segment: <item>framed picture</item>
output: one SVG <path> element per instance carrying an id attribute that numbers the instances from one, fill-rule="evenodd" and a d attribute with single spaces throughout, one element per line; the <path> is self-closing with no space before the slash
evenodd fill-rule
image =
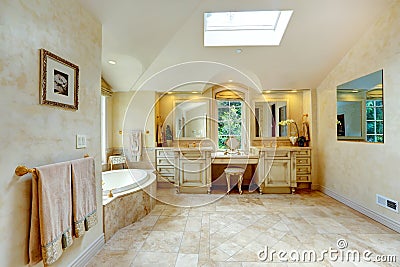
<path id="1" fill-rule="evenodd" d="M 78 110 L 78 100 L 79 78 L 79 67 L 76 65 L 44 49 L 40 49 L 40 104 L 56 106 L 69 109 Z"/>

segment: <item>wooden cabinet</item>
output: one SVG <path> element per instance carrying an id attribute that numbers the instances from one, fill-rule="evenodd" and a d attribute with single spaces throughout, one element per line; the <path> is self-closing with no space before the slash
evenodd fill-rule
<path id="1" fill-rule="evenodd" d="M 259 182 L 260 180 L 259 188 L 260 194 L 265 193 L 291 193 L 291 188 L 296 186 L 293 182 L 293 152 L 289 149 L 267 149 L 267 150 L 261 150 L 259 164 L 261 164 L 261 170 L 259 173 Z"/>
<path id="2" fill-rule="evenodd" d="M 306 148 L 289 147 L 287 148 L 279 148 L 275 149 L 271 148 L 261 150 L 260 154 L 259 169 L 259 189 L 260 193 L 293 193 L 297 187 L 297 183 L 302 182 L 311 182 L 311 148 Z"/>
<path id="3" fill-rule="evenodd" d="M 174 151 L 173 148 L 157 148 L 156 151 L 156 163 L 157 177 L 157 181 L 162 183 L 163 182 L 174 183 L 175 181 L 174 155 Z"/>
<path id="4" fill-rule="evenodd" d="M 210 193 L 211 183 L 211 167 L 210 169 L 211 161 L 211 156 L 209 151 L 193 150 L 188 151 L 175 151 L 175 160 L 178 164 L 179 168 L 175 168 L 175 183 L 177 187 L 177 192 L 194 193 Z"/>
<path id="5" fill-rule="evenodd" d="M 267 160 L 269 159 L 265 160 L 264 168 L 264 172 L 266 173 L 264 184 L 265 187 L 289 187 L 291 186 L 290 175 L 290 160 Z"/>
<path id="6" fill-rule="evenodd" d="M 295 153 L 295 158 L 296 162 L 295 166 L 296 170 L 296 182 L 307 182 L 307 183 L 311 182 L 311 150 L 309 149 L 305 150 L 297 151 Z"/>

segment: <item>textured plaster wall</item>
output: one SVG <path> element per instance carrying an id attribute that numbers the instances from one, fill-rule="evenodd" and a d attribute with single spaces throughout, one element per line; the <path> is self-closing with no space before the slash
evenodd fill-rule
<path id="1" fill-rule="evenodd" d="M 79 256 L 88 246 L 102 234 L 102 215 L 101 196 L 100 109 L 101 43 L 101 24 L 88 14 L 75 0 L 41 1 L 27 1 L 1 0 L 0 5 L 0 146 L 0 266 L 26 266 L 28 261 L 27 252 L 31 198 L 31 178 L 29 174 L 21 178 L 14 176 L 15 167 L 21 164 L 32 167 L 83 157 L 85 153 L 95 157 L 98 188 L 97 196 L 98 200 L 99 223 L 82 238 L 75 239 L 72 247 L 68 248 L 54 266 L 66 266 Z M 79 111 L 72 111 L 39 104 L 39 48 L 44 48 L 78 65 L 80 69 Z M 87 135 L 87 149 L 75 149 L 75 137 L 77 133 Z"/>
<path id="2" fill-rule="evenodd" d="M 122 141 L 123 135 L 119 133 L 124 129 L 135 129 L 143 131 L 143 147 L 155 147 L 155 100 L 155 91 L 133 91 L 129 92 L 117 92 L 112 95 L 113 107 L 112 121 L 113 120 L 112 128 L 113 148 L 119 148 L 123 146 Z M 148 134 L 144 133 L 148 130 Z"/>
<path id="3" fill-rule="evenodd" d="M 345 56 L 326 78 L 317 89 L 318 117 L 317 123 L 318 133 L 318 166 L 320 182 L 322 186 L 335 192 L 365 207 L 399 222 L 400 215 L 375 204 L 375 194 L 377 193 L 400 201 L 400 189 L 398 165 L 400 161 L 399 144 L 400 131 L 400 110 L 398 106 L 400 95 L 400 33 L 399 29 L 400 21 L 400 3 L 398 0 L 364 35 Z M 384 132 L 385 144 L 377 144 L 350 142 L 336 140 L 336 86 L 343 83 L 378 70 L 383 68 L 384 74 L 384 115 L 385 121 Z"/>

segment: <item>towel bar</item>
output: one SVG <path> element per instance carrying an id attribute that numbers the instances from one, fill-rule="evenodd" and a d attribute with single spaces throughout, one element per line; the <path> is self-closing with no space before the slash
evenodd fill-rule
<path id="1" fill-rule="evenodd" d="M 25 166 L 21 165 L 20 165 L 18 166 L 17 166 L 15 170 L 15 174 L 18 176 L 23 176 L 28 173 L 33 173 L 37 170 L 34 168 L 30 169 Z M 84 155 L 85 159 L 86 158 L 90 156 L 87 154 Z"/>

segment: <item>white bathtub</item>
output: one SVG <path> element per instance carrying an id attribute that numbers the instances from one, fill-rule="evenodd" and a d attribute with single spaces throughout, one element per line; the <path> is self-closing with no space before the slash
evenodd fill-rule
<path id="1" fill-rule="evenodd" d="M 129 190 L 137 188 L 141 188 L 149 179 L 149 175 L 146 170 L 138 169 L 120 169 L 118 170 L 107 171 L 102 173 L 102 182 L 103 195 L 107 195 L 111 189 L 113 193 L 118 193 Z"/>

